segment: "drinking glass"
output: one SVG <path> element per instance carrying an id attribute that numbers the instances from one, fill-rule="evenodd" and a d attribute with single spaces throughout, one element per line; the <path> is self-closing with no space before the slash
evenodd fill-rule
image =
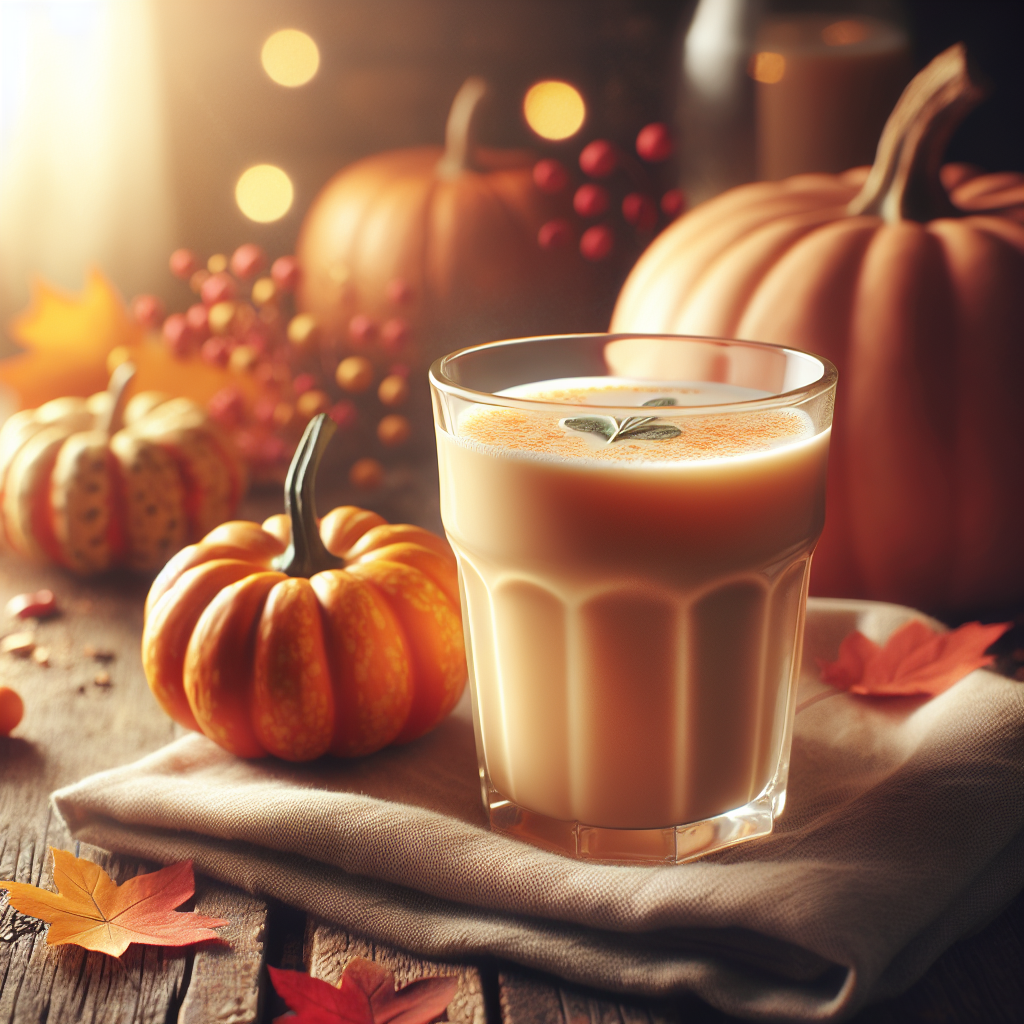
<path id="1" fill-rule="evenodd" d="M 458 562 L 482 796 L 493 829 L 572 856 L 618 862 L 679 862 L 770 832 L 785 800 L 810 558 L 824 521 L 826 467 L 837 371 L 827 360 L 793 349 L 737 340 L 655 335 L 580 335 L 503 341 L 467 348 L 435 361 L 430 372 L 439 461 L 442 520 Z"/>

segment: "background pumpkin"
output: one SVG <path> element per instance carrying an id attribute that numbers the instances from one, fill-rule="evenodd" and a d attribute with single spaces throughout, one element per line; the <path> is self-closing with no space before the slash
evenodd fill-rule
<path id="1" fill-rule="evenodd" d="M 963 166 L 940 167 L 941 153 L 956 124 L 984 95 L 971 77 L 962 45 L 942 53 L 910 83 L 886 125 L 874 166 L 836 176 L 816 174 L 742 186 L 705 203 L 669 227 L 645 252 L 622 288 L 610 329 L 729 336 L 806 348 L 828 357 L 840 370 L 831 453 L 826 527 L 813 561 L 813 593 L 895 600 L 933 609 L 972 607 L 1024 597 L 1024 533 L 1019 526 L 1024 489 L 1024 175 L 984 174 Z"/>
<path id="2" fill-rule="evenodd" d="M 299 308 L 315 318 L 327 339 L 339 347 L 353 347 L 384 360 L 399 358 L 425 367 L 435 357 L 473 342 L 535 333 L 602 328 L 608 312 L 606 297 L 616 268 L 586 264 L 572 243 L 560 249 L 543 250 L 537 241 L 540 227 L 551 220 L 572 217 L 569 189 L 559 196 L 546 195 L 534 184 L 532 170 L 537 157 L 522 151 L 481 149 L 472 144 L 471 125 L 486 88 L 481 79 L 471 77 L 458 92 L 448 118 L 445 147 L 423 147 L 386 152 L 356 162 L 333 177 L 309 207 L 295 248 L 302 272 L 297 296 Z"/>
<path id="3" fill-rule="evenodd" d="M 98 572 L 120 564 L 139 570 L 156 570 L 181 546 L 231 516 L 246 487 L 244 467 L 206 412 L 189 399 L 170 399 L 159 392 L 142 392 L 127 401 L 127 387 L 135 371 L 131 363 L 123 363 L 114 371 L 109 389 L 86 398 L 63 397 L 12 415 L 0 430 L 0 518 L 6 543 L 22 554 L 51 560 L 80 573 Z"/>
<path id="4" fill-rule="evenodd" d="M 349 506 L 334 509 L 316 526 L 314 475 L 335 424 L 321 413 L 306 430 L 285 483 L 287 515 L 270 517 L 262 526 L 242 521 L 224 524 L 171 560 L 154 582 L 147 600 L 142 648 L 143 663 L 151 689 L 164 710 L 182 726 L 201 732 L 240 757 L 260 757 L 268 753 L 293 761 L 308 760 L 329 752 L 342 757 L 367 754 L 394 742 L 408 742 L 433 728 L 459 701 L 467 676 L 455 560 L 445 540 L 416 526 L 387 524 L 378 514 Z"/>

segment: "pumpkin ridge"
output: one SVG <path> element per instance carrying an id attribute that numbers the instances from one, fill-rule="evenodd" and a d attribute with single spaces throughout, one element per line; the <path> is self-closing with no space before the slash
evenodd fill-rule
<path id="1" fill-rule="evenodd" d="M 187 728 L 201 731 L 188 702 L 185 680 L 187 648 L 202 616 L 213 601 L 225 588 L 254 574 L 257 570 L 241 560 L 217 559 L 199 565 L 182 574 L 172 587 L 157 601 L 146 615 L 141 646 L 143 667 L 151 690 L 164 711 L 173 719 Z"/>
<path id="2" fill-rule="evenodd" d="M 958 536 L 952 561 L 953 587 L 992 602 L 1012 600 L 1014 584 L 1024 571 L 1024 539 L 1018 527 L 1018 510 L 1024 500 L 1024 482 L 1018 474 L 1006 474 L 1005 465 L 1020 465 L 1024 458 L 1024 420 L 1017 383 L 1024 374 L 1024 348 L 1007 354 L 998 344 L 996 325 L 1016 322 L 1017 333 L 1024 337 L 1024 311 L 1012 309 L 1003 297 L 1024 278 L 1024 254 L 995 234 L 974 230 L 968 220 L 945 219 L 930 223 L 929 230 L 942 244 L 956 320 L 955 337 L 960 341 L 956 352 L 957 394 L 953 407 L 956 443 L 952 459 L 955 527 Z M 985 566 L 999 565 L 998 575 L 986 577 Z M 998 448 L 988 442 L 993 436 L 1002 439 Z"/>
<path id="3" fill-rule="evenodd" d="M 59 544 L 54 533 L 49 494 L 52 474 L 61 446 L 74 431 L 66 427 L 51 424 L 31 437 L 15 457 L 8 472 L 7 486 L 4 493 L 3 516 L 6 534 L 11 547 L 23 554 L 38 558 L 50 558 L 58 564 L 64 564 Z"/>
<path id="4" fill-rule="evenodd" d="M 815 200 L 778 194 L 777 188 L 773 188 L 774 195 L 759 204 L 742 205 L 733 215 L 698 233 L 665 231 L 654 240 L 638 261 L 630 276 L 633 287 L 621 293 L 613 313 L 611 330 L 673 330 L 682 308 L 697 289 L 710 261 L 717 259 L 735 242 L 775 217 L 818 209 L 821 205 Z M 684 255 L 683 266 L 678 266 L 680 253 Z"/>
<path id="5" fill-rule="evenodd" d="M 928 593 L 943 591 L 948 585 L 951 565 L 943 555 L 954 536 L 951 499 L 952 479 L 941 457 L 947 443 L 949 410 L 930 390 L 924 376 L 928 366 L 941 366 L 939 344 L 951 329 L 950 315 L 940 310 L 949 288 L 934 288 L 936 272 L 946 272 L 939 243 L 916 221 L 883 226 L 875 233 L 862 261 L 851 325 L 852 348 L 846 397 L 848 430 L 860 438 L 861 446 L 851 452 L 846 470 L 849 482 L 851 539 L 868 588 L 893 600 L 917 603 Z M 875 541 L 880 534 L 893 539 L 893 550 L 883 553 Z M 910 513 L 921 502 L 930 510 L 925 518 Z M 874 499 L 877 492 L 887 495 L 884 507 Z M 912 582 L 901 588 L 894 583 L 899 577 Z"/>
<path id="6" fill-rule="evenodd" d="M 183 690 L 200 732 L 239 757 L 263 757 L 268 752 L 260 741 L 252 720 L 255 634 L 269 591 L 286 577 L 277 572 L 258 572 L 247 575 L 217 592 L 199 616 L 189 639 L 184 657 Z"/>
<path id="7" fill-rule="evenodd" d="M 380 218 L 377 206 L 381 199 L 386 198 L 399 182 L 414 191 L 420 191 L 415 187 L 424 184 L 406 169 L 402 168 L 390 179 L 376 180 L 373 195 L 365 200 L 362 212 L 349 236 L 349 253 L 358 253 L 363 251 L 366 244 L 366 238 Z M 366 302 L 365 294 L 373 291 L 372 282 L 362 280 L 366 273 L 363 267 L 362 261 L 356 261 L 360 269 L 361 278 L 355 282 L 357 292 L 361 305 Z M 423 203 L 425 209 L 429 210 L 433 189 L 437 183 L 431 178 L 430 187 L 422 198 L 415 196 L 406 197 L 406 202 L 419 204 Z"/>
<path id="8" fill-rule="evenodd" d="M 301 761 L 316 758 L 326 752 L 332 739 L 335 720 L 333 688 L 329 671 L 320 605 L 308 578 L 290 577 L 271 586 L 257 618 L 253 666 L 249 687 L 252 725 L 257 739 L 270 753 L 287 760 Z"/>
<path id="9" fill-rule="evenodd" d="M 695 282 L 693 290 L 673 318 L 679 333 L 691 333 L 690 318 L 701 325 L 700 330 L 718 336 L 739 338 L 738 327 L 751 298 L 768 271 L 807 236 L 833 217 L 834 207 L 821 210 L 802 211 L 761 224 L 738 239 L 707 264 L 703 274 Z M 724 310 L 728 321 L 713 322 L 716 314 L 720 316 Z M 749 265 L 741 272 L 736 266 L 745 262 Z M 708 313 L 701 310 L 704 305 L 710 306 Z"/>

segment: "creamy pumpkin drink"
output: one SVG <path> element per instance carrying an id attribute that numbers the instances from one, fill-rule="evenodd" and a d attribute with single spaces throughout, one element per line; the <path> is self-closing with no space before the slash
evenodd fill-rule
<path id="1" fill-rule="evenodd" d="M 459 563 L 481 781 L 492 827 L 577 856 L 614 860 L 680 861 L 768 831 L 784 804 L 795 688 L 810 558 L 823 524 L 826 468 L 836 371 L 828 362 L 796 351 L 750 343 L 669 337 L 585 336 L 503 342 L 462 351 L 435 363 L 431 372 L 438 445 L 443 522 Z"/>

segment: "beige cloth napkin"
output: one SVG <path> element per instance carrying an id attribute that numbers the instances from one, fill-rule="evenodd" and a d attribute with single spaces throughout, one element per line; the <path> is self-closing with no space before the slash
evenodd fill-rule
<path id="1" fill-rule="evenodd" d="M 77 839 L 159 862 L 192 857 L 199 871 L 254 892 L 275 897 L 370 937 L 428 956 L 457 959 L 490 954 L 604 989 L 661 996 L 688 990 L 731 1014 L 771 1020 L 826 1020 L 847 1016 L 864 1003 L 905 990 L 950 943 L 989 921 L 1024 883 L 1024 685 L 978 670 L 935 699 L 866 699 L 838 693 L 808 705 L 797 717 L 788 803 L 773 835 L 688 865 L 649 867 L 610 866 L 575 861 L 490 833 L 481 806 L 471 724 L 464 704 L 433 733 L 411 745 L 350 762 L 327 761 L 305 766 L 236 760 L 200 735 L 184 738 L 132 765 L 98 774 L 53 794 L 56 806 Z M 809 606 L 801 700 L 827 690 L 816 678 L 816 658 L 835 658 L 841 638 L 856 627 L 878 641 L 917 612 L 889 605 L 812 599 Z"/>

